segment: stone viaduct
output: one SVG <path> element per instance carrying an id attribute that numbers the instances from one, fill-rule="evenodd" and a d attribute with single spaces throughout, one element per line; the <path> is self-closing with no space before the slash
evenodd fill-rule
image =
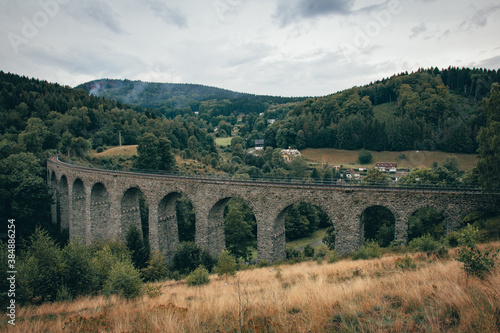
<path id="1" fill-rule="evenodd" d="M 215 256 L 225 248 L 223 217 L 225 205 L 232 198 L 241 198 L 252 210 L 257 222 L 257 237 L 258 259 L 272 262 L 285 258 L 285 216 L 291 204 L 303 202 L 310 203 L 324 210 L 331 219 L 336 231 L 336 249 L 341 254 L 356 251 L 364 242 L 362 213 L 371 206 L 383 206 L 390 210 L 395 218 L 395 240 L 406 242 L 409 217 L 416 211 L 424 207 L 434 207 L 444 214 L 447 232 L 456 229 L 467 214 L 478 209 L 489 210 L 493 208 L 492 200 L 478 191 L 437 191 L 392 187 L 381 188 L 329 186 L 318 184 L 299 184 L 226 180 L 124 172 L 80 167 L 59 161 L 56 156 L 47 161 L 47 179 L 54 197 L 52 209 L 53 221 L 61 221 L 61 228 L 69 229 L 70 239 L 80 238 L 87 243 L 102 239 L 123 238 L 130 224 L 141 226 L 139 199 L 141 193 L 145 196 L 149 209 L 149 241 L 152 249 L 161 250 L 167 259 L 171 260 L 179 242 L 175 205 L 177 199 L 182 195 L 186 196 L 192 204 L 196 218 L 195 242 Z"/>

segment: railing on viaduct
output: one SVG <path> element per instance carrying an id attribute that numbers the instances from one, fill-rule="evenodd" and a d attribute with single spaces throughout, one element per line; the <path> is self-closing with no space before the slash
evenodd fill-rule
<path id="1" fill-rule="evenodd" d="M 143 193 L 149 205 L 148 228 L 151 247 L 162 251 L 170 260 L 179 242 L 175 202 L 183 194 L 191 201 L 196 218 L 196 243 L 205 248 L 215 255 L 225 247 L 223 216 L 225 205 L 230 198 L 241 198 L 252 210 L 257 222 L 257 236 L 258 258 L 272 261 L 283 259 L 285 255 L 285 215 L 292 204 L 300 202 L 310 203 L 322 209 L 331 219 L 336 231 L 336 248 L 339 253 L 347 253 L 357 250 L 364 240 L 363 212 L 371 206 L 383 206 L 391 211 L 395 220 L 395 240 L 406 241 L 409 217 L 417 210 L 424 207 L 434 207 L 445 215 L 447 231 L 456 229 L 467 214 L 476 209 L 492 209 L 493 201 L 490 196 L 483 195 L 478 188 L 454 186 L 405 186 L 390 184 L 371 184 L 355 182 L 341 183 L 312 180 L 255 178 L 251 179 L 234 179 L 220 175 L 189 175 L 97 169 L 63 162 L 55 156 L 47 160 L 48 182 L 52 189 L 56 204 L 52 208 L 54 221 L 59 220 L 63 228 L 68 228 L 72 239 L 78 237 L 88 242 L 106 238 L 123 237 L 130 223 L 140 226 L 139 195 Z"/>

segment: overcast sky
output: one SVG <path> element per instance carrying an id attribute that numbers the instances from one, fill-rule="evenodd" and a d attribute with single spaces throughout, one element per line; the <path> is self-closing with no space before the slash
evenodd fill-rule
<path id="1" fill-rule="evenodd" d="M 383 0 L 377 1 L 315 0 L 58 0 L 0 0 L 0 70 L 74 86 L 94 79 L 109 78 L 139 80 L 155 82 L 196 83 L 249 93 L 288 96 L 320 96 L 387 77 L 396 73 L 434 66 L 442 68 L 452 66 L 500 68 L 500 2 L 496 0 Z"/>

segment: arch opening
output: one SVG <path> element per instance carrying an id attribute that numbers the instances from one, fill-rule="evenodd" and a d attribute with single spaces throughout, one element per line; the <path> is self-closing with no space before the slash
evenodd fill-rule
<path id="1" fill-rule="evenodd" d="M 196 218 L 193 205 L 189 199 L 182 193 L 174 192 L 163 197 L 158 207 L 158 242 L 160 250 L 169 261 L 173 258 L 180 242 L 194 242 L 196 237 Z"/>
<path id="2" fill-rule="evenodd" d="M 69 211 L 69 188 L 67 178 L 63 175 L 61 178 L 59 186 L 58 214 L 57 225 L 61 231 L 67 231 L 69 228 L 69 218 L 70 220 Z"/>
<path id="3" fill-rule="evenodd" d="M 361 215 L 361 222 L 363 235 L 362 240 L 372 240 L 378 243 L 382 247 L 388 247 L 395 239 L 395 234 L 396 218 L 389 208 L 377 205 L 366 208 Z"/>
<path id="4" fill-rule="evenodd" d="M 226 198 L 219 202 L 219 212 L 223 210 L 223 222 L 224 226 L 223 230 L 224 234 L 225 248 L 237 258 L 242 258 L 246 261 L 257 260 L 257 222 L 252 210 L 241 198 Z"/>
<path id="5" fill-rule="evenodd" d="M 87 240 L 86 229 L 86 224 L 87 220 L 86 215 L 86 197 L 84 185 L 81 179 L 77 178 L 73 183 L 72 190 L 72 215 L 70 221 L 70 238 L 72 239 L 79 238 L 83 240 Z"/>
<path id="6" fill-rule="evenodd" d="M 149 206 L 146 197 L 140 189 L 136 187 L 132 187 L 125 191 L 122 198 L 121 203 L 121 236 L 124 240 L 130 227 L 133 225 L 139 230 L 143 240 L 149 241 Z"/>
<path id="7" fill-rule="evenodd" d="M 435 239 L 439 239 L 445 236 L 446 230 L 445 221 L 445 217 L 443 213 L 434 207 L 424 207 L 417 210 L 410 216 L 408 224 L 408 241 L 421 237 L 425 235 L 430 235 Z"/>
<path id="8" fill-rule="evenodd" d="M 288 206 L 278 215 L 276 223 L 277 229 L 284 228 L 284 236 L 286 244 L 286 256 L 289 258 L 297 257 L 308 245 L 314 249 L 318 249 L 323 245 L 327 247 L 331 250 L 335 249 L 335 228 L 329 215 L 319 206 L 305 202 L 299 202 Z M 307 248 L 305 255 L 313 255 L 315 252 Z"/>

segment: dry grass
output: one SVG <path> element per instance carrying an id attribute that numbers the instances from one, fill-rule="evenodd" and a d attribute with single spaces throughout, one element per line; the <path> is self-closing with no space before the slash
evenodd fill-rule
<path id="1" fill-rule="evenodd" d="M 456 157 L 459 163 L 459 168 L 463 170 L 468 170 L 473 168 L 477 164 L 478 156 L 474 154 L 456 154 L 440 152 L 418 151 L 388 152 L 390 151 L 378 152 L 372 151 L 372 163 L 364 165 L 360 165 L 358 161 L 359 150 L 354 151 L 333 149 L 328 148 L 320 149 L 307 148 L 301 152 L 304 157 L 310 161 L 318 164 L 343 165 L 350 168 L 358 167 L 373 168 L 376 162 L 397 162 L 399 168 L 413 168 L 425 166 L 431 168 L 434 162 L 443 163 L 447 157 Z M 406 155 L 405 159 L 398 158 L 402 152 Z"/>
<path id="2" fill-rule="evenodd" d="M 111 156 L 121 156 L 119 155 L 126 156 L 130 156 L 137 155 L 137 145 L 125 145 L 121 147 L 113 147 L 106 150 L 100 153 L 96 153 L 95 155 L 100 157 Z"/>
<path id="3" fill-rule="evenodd" d="M 116 298 L 107 299 L 103 297 L 83 298 L 70 303 L 56 303 L 33 307 L 25 307 L 18 310 L 16 326 L 9 329 L 13 332 L 228 332 L 334 332 L 339 331 L 390 332 L 494 332 L 500 330 L 500 276 L 496 273 L 484 281 L 470 279 L 467 285 L 459 263 L 452 259 L 438 260 L 422 255 L 414 255 L 413 259 L 417 266 L 415 270 L 401 270 L 396 267 L 397 255 L 387 255 L 379 260 L 357 261 L 344 260 L 333 264 L 318 264 L 314 262 L 306 262 L 294 265 L 281 265 L 279 275 L 276 268 L 265 268 L 239 272 L 235 278 L 225 280 L 212 276 L 211 284 L 201 287 L 189 287 L 182 281 L 170 281 L 162 283 L 162 295 L 155 298 L 145 297 L 129 302 Z M 1 319 L 0 329 L 6 329 L 6 316 Z"/>

